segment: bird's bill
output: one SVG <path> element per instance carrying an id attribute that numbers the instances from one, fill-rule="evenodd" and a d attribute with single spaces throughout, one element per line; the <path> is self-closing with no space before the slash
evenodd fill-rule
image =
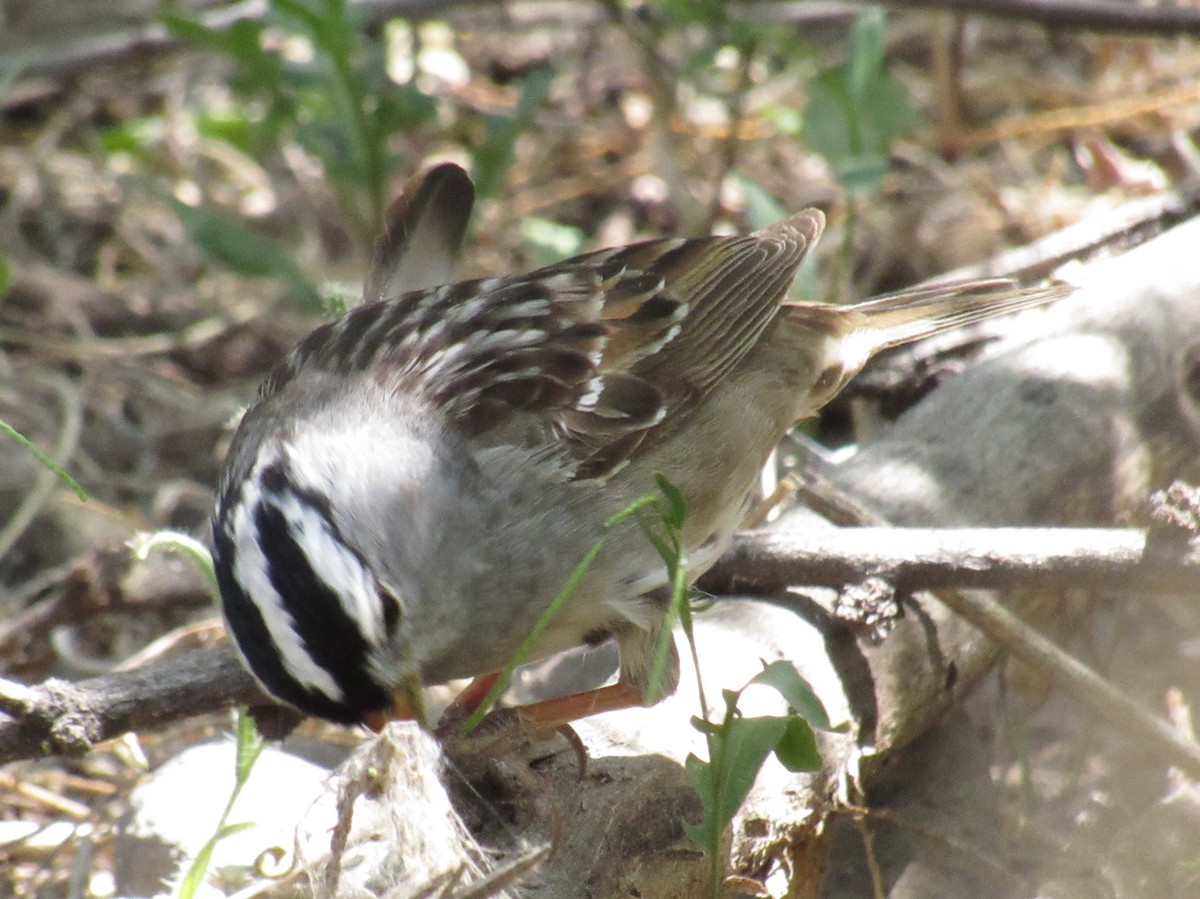
<path id="1" fill-rule="evenodd" d="M 378 733 L 391 721 L 417 721 L 423 728 L 427 725 L 420 682 L 413 678 L 400 684 L 392 694 L 392 705 L 388 708 L 369 712 L 363 716 L 363 724 L 372 731 Z"/>

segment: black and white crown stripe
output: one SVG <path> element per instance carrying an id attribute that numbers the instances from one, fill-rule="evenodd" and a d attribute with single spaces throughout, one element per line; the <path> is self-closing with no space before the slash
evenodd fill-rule
<path id="1" fill-rule="evenodd" d="M 224 503 L 214 528 L 214 555 L 228 623 L 256 676 L 276 695 L 336 720 L 356 721 L 364 707 L 384 707 L 388 698 L 369 668 L 376 655 L 372 650 L 384 644 L 399 622 L 399 603 L 379 586 L 363 559 L 339 537 L 323 498 L 293 482 L 288 465 L 280 459 L 257 466 Z"/>

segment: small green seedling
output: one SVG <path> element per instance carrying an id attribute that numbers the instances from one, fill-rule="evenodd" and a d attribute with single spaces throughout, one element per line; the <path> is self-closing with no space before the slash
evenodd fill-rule
<path id="1" fill-rule="evenodd" d="M 254 826 L 253 822 L 227 823 L 233 807 L 249 778 L 254 765 L 262 751 L 264 743 L 258 733 L 254 720 L 245 709 L 239 709 L 237 715 L 237 737 L 235 761 L 235 782 L 213 834 L 197 854 L 180 883 L 176 896 L 180 899 L 192 899 L 206 878 L 215 849 L 221 840 Z"/>

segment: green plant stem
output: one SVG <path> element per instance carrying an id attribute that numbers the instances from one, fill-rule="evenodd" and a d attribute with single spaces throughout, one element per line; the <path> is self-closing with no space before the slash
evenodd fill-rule
<path id="1" fill-rule="evenodd" d="M 699 707 L 703 718 L 708 721 L 710 715 L 710 711 L 707 703 L 699 657 L 694 635 L 692 613 L 690 605 L 685 601 L 680 607 L 680 616 L 681 628 L 684 632 L 696 677 Z"/>
<path id="2" fill-rule="evenodd" d="M 606 541 L 602 537 L 591 548 L 574 570 L 546 610 L 542 614 L 514 653 L 485 698 L 462 725 L 461 734 L 467 734 L 480 724 L 487 713 L 509 687 L 515 669 L 526 662 L 537 639 L 573 594 L 604 545 Z"/>
<path id="3" fill-rule="evenodd" d="M 354 72 L 352 57 L 352 43 L 349 37 L 345 0 L 327 0 L 326 7 L 330 34 L 336 30 L 336 40 L 330 40 L 326 45 L 335 75 L 336 98 L 350 124 L 354 142 L 354 152 L 365 172 L 371 208 L 371 220 L 362 224 L 368 246 L 371 238 L 383 227 L 386 206 L 384 167 L 379 143 L 364 108 L 364 94 Z"/>
<path id="4" fill-rule="evenodd" d="M 14 440 L 28 451 L 44 466 L 56 475 L 60 481 L 73 491 L 80 500 L 87 501 L 89 496 L 85 489 L 62 467 L 31 441 L 6 422 L 0 419 L 0 431 Z"/>
<path id="5" fill-rule="evenodd" d="M 230 835 L 253 824 L 228 825 L 228 820 L 238 797 L 248 780 L 254 765 L 262 751 L 264 743 L 258 738 L 254 722 L 245 709 L 239 709 L 237 723 L 237 739 L 235 773 L 235 781 L 213 834 L 199 851 L 181 882 L 177 895 L 178 899 L 192 899 L 203 881 L 218 842 Z"/>

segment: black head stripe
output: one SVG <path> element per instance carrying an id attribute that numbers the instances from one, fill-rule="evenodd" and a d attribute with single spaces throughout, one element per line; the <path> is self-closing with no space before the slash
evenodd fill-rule
<path id="1" fill-rule="evenodd" d="M 234 640 L 252 672 L 271 694 L 309 714 L 344 723 L 355 723 L 362 717 L 359 711 L 310 689 L 294 678 L 283 664 L 281 653 L 275 649 L 261 612 L 233 575 L 233 544 L 230 536 L 218 520 L 213 529 L 215 570 L 227 625 Z"/>
<path id="2" fill-rule="evenodd" d="M 244 492 L 230 488 L 221 498 L 213 527 L 214 566 L 228 628 L 252 672 L 272 694 L 307 713 L 342 723 L 360 722 L 366 712 L 385 708 L 391 703 L 388 689 L 374 681 L 365 666 L 368 657 L 366 639 L 341 605 L 334 591 L 316 575 L 274 500 L 289 492 L 328 520 L 328 505 L 313 502 L 290 485 L 286 465 L 268 465 L 262 470 L 259 482 L 267 499 L 255 506 L 251 519 L 260 549 L 267 562 L 267 575 L 291 620 L 282 625 L 295 630 L 304 650 L 315 664 L 327 672 L 342 693 L 342 700 L 333 699 L 296 676 L 286 665 L 285 654 L 274 644 L 261 607 L 235 576 L 236 542 L 228 521 Z"/>
<path id="3" fill-rule="evenodd" d="M 365 712 L 387 707 L 390 700 L 388 691 L 374 680 L 365 666 L 371 656 L 370 647 L 355 620 L 345 611 L 334 589 L 317 575 L 279 508 L 268 502 L 259 505 L 254 514 L 254 521 L 261 548 L 268 562 L 268 578 L 280 597 L 304 648 L 315 664 L 327 672 L 342 691 L 344 704 L 358 711 L 354 719 L 360 720 Z"/>

